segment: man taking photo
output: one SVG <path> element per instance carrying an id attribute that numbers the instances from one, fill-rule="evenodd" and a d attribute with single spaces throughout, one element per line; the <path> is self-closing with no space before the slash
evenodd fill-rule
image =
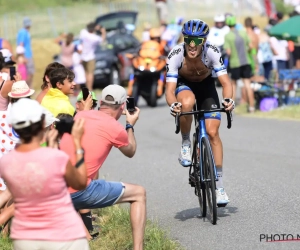
<path id="1" fill-rule="evenodd" d="M 85 122 L 85 132 L 82 139 L 82 145 L 84 152 L 84 159 L 87 169 L 88 176 L 87 187 L 84 191 L 79 191 L 69 188 L 74 206 L 76 210 L 85 209 L 93 209 L 107 207 L 119 203 L 130 203 L 130 216 L 132 228 L 133 240 L 133 250 L 139 250 L 143 249 L 143 242 L 146 219 L 146 194 L 145 190 L 142 186 L 119 182 L 110 182 L 102 179 L 94 180 L 94 179 L 113 146 L 117 148 L 126 156 L 130 158 L 134 156 L 137 146 L 134 134 L 134 126 L 139 116 L 140 110 L 136 107 L 134 113 L 130 114 L 126 108 L 127 95 L 125 89 L 118 85 L 110 85 L 102 90 L 101 102 L 99 111 L 95 110 L 81 111 L 75 116 L 74 120 L 84 118 Z M 75 162 L 75 155 L 76 151 L 69 134 L 64 134 L 60 144 L 60 148 L 69 154 L 71 159 Z M 117 121 L 125 111 L 126 117 L 126 128 Z"/>

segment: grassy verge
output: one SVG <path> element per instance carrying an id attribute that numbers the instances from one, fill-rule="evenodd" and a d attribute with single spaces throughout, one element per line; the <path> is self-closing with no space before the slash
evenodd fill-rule
<path id="1" fill-rule="evenodd" d="M 132 235 L 130 221 L 129 211 L 126 207 L 115 206 L 102 209 L 96 211 L 100 219 L 99 223 L 98 223 L 101 228 L 100 237 L 92 242 L 91 241 L 90 245 L 91 250 L 103 250 L 118 249 L 126 250 L 133 249 L 132 240 Z M 160 229 L 157 224 L 148 220 L 146 225 L 145 240 L 145 250 L 181 250 L 183 249 L 178 242 L 171 240 L 168 233 Z M 0 250 L 12 250 L 12 245 L 11 240 L 2 238 L 0 238 Z"/>
<path id="2" fill-rule="evenodd" d="M 235 110 L 235 114 L 241 115 L 249 117 L 255 117 L 264 118 L 286 120 L 300 120 L 300 105 L 294 105 L 281 107 L 277 109 L 267 112 L 256 111 L 254 114 L 247 113 L 247 109 L 246 105 L 238 105 Z"/>

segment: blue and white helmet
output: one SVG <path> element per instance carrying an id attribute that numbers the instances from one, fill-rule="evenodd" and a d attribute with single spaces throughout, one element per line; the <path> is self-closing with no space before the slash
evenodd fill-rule
<path id="1" fill-rule="evenodd" d="M 203 21 L 199 19 L 193 19 L 188 21 L 183 24 L 182 33 L 185 37 L 186 36 L 203 37 L 204 38 L 208 36 L 209 32 L 209 26 Z"/>

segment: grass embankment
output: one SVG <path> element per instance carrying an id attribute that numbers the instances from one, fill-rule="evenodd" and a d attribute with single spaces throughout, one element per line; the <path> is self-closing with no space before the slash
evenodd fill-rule
<path id="1" fill-rule="evenodd" d="M 130 221 L 129 210 L 126 208 L 117 205 L 109 208 L 101 209 L 95 211 L 101 220 L 97 223 L 101 228 L 100 237 L 90 243 L 91 250 L 127 250 L 133 249 L 131 228 Z M 157 224 L 148 220 L 146 226 L 144 250 L 181 250 L 183 249 L 177 242 L 170 240 L 167 233 L 159 228 Z M 7 239 L 0 238 L 0 250 L 12 250 L 12 244 L 11 240 Z"/>
<path id="2" fill-rule="evenodd" d="M 235 110 L 235 114 L 241 115 L 249 117 L 253 117 L 264 118 L 286 120 L 300 120 L 300 105 L 294 105 L 281 107 L 268 112 L 262 112 L 257 110 L 255 113 L 247 113 L 247 106 L 245 105 L 238 105 Z"/>

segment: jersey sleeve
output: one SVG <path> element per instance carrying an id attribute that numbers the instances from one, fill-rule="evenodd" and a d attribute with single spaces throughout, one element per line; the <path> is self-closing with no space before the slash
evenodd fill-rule
<path id="1" fill-rule="evenodd" d="M 181 65 L 182 56 L 183 52 L 183 47 L 178 45 L 173 48 L 168 55 L 166 62 L 166 69 L 167 73 L 166 78 L 166 82 L 173 82 L 177 83 L 178 75 L 178 71 Z"/>
<path id="2" fill-rule="evenodd" d="M 210 60 L 210 67 L 214 72 L 217 77 L 221 76 L 222 75 L 227 74 L 227 70 L 225 65 L 224 64 L 220 50 L 215 46 L 210 44 L 207 50 L 207 55 Z"/>

